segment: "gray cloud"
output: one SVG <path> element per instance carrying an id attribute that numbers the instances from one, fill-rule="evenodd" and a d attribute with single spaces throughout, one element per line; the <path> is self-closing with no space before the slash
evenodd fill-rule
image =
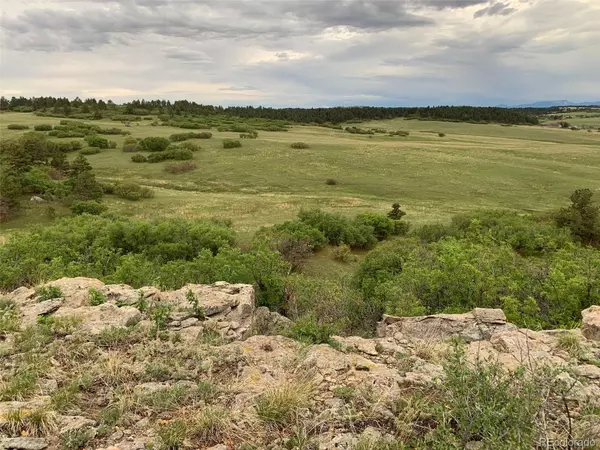
<path id="1" fill-rule="evenodd" d="M 203 0 L 38 0 L 31 2 L 5 2 L 1 23 L 3 44 L 2 90 L 30 95 L 98 96 L 124 100 L 135 98 L 186 98 L 206 103 L 318 106 L 364 104 L 446 104 L 450 103 L 511 104 L 558 97 L 579 100 L 600 97 L 600 88 L 594 75 L 600 72 L 600 62 L 588 56 L 598 52 L 600 4 L 587 0 L 400 0 L 396 1 L 358 0 Z M 472 19 L 485 17 L 485 29 Z"/>
<path id="2" fill-rule="evenodd" d="M 479 10 L 474 13 L 474 18 L 479 18 L 485 16 L 493 16 L 498 15 L 505 16 L 510 14 L 516 11 L 516 9 L 511 7 L 507 4 L 498 2 L 496 2 L 485 8 Z"/>

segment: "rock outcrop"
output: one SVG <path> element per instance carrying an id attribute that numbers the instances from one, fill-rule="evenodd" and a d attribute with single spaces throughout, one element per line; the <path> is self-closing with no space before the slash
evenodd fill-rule
<path id="1" fill-rule="evenodd" d="M 430 418 L 420 416 L 419 398 L 432 402 L 436 395 L 410 397 L 415 392 L 426 393 L 441 389 L 447 377 L 442 362 L 457 340 L 464 341 L 466 363 L 499 362 L 508 372 L 523 367 L 526 374 L 550 366 L 546 382 L 566 387 L 560 400 L 565 402 L 582 438 L 600 440 L 600 422 L 587 412 L 600 409 L 600 307 L 594 305 L 583 312 L 582 330 L 531 331 L 508 323 L 501 309 L 476 309 L 466 314 L 445 314 L 415 317 L 383 317 L 375 337 L 333 336 L 330 344 L 308 346 L 284 336 L 293 322 L 263 307 L 256 308 L 253 286 L 237 284 L 188 285 L 176 291 L 162 291 L 154 287 L 134 289 L 126 285 L 108 285 L 90 278 L 65 278 L 46 284 L 43 298 L 34 289 L 20 288 L 5 296 L 16 303 L 21 330 L 0 335 L 1 366 L 0 449 L 57 449 L 85 438 L 85 449 L 137 450 L 165 444 L 160 431 L 183 418 L 193 418 L 193 427 L 179 448 L 238 449 L 245 442 L 274 450 L 293 448 L 292 434 L 310 428 L 311 448 L 352 450 L 360 442 L 385 442 L 416 430 L 423 433 L 435 425 Z M 41 322 L 54 323 L 71 323 L 51 336 L 23 331 L 26 327 Z M 562 406 L 549 403 L 546 421 L 559 423 L 557 430 L 565 429 Z M 294 416 L 270 420 L 270 414 L 280 414 L 290 403 Z M 276 408 L 260 399 L 270 396 L 271 402 L 280 402 Z M 22 374 L 38 370 L 32 379 Z M 153 317 L 153 311 L 163 312 L 164 317 Z M 11 384 L 14 377 L 23 377 L 17 384 Z M 154 329 L 161 318 L 162 331 Z"/>

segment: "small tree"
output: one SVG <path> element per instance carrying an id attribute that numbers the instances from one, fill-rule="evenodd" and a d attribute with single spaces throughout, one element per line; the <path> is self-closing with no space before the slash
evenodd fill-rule
<path id="1" fill-rule="evenodd" d="M 406 213 L 400 209 L 400 204 L 395 202 L 392 206 L 392 210 L 387 213 L 389 214 L 387 214 L 389 218 L 395 220 L 400 220 L 404 215 L 405 217 Z"/>
<path id="2" fill-rule="evenodd" d="M 579 238 L 584 242 L 590 244 L 596 244 L 600 243 L 600 207 L 594 204 L 592 200 L 593 192 L 589 189 L 577 189 L 570 197 L 572 205 L 567 208 L 562 208 L 557 215 L 556 220 L 558 225 L 568 227 L 573 235 Z"/>
<path id="3" fill-rule="evenodd" d="M 93 174 L 89 171 L 83 171 L 72 178 L 72 189 L 73 198 L 77 200 L 87 201 L 92 200 L 100 200 L 103 195 L 103 191 L 102 187 Z"/>
<path id="4" fill-rule="evenodd" d="M 71 164 L 70 173 L 71 177 L 75 177 L 79 174 L 83 172 L 91 171 L 92 167 L 87 160 L 83 155 L 79 154 L 74 160 Z"/>

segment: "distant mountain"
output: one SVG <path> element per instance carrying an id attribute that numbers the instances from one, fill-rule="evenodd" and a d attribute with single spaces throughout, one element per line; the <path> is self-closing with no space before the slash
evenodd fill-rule
<path id="1" fill-rule="evenodd" d="M 549 101 L 541 101 L 528 104 L 524 104 L 512 106 L 518 108 L 544 108 L 565 106 L 600 106 L 600 101 L 577 102 L 577 103 L 565 100 L 551 100 Z M 504 105 L 501 106 L 504 107 Z"/>

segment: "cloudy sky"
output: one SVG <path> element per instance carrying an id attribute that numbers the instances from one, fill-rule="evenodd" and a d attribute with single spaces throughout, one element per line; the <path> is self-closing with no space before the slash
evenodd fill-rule
<path id="1" fill-rule="evenodd" d="M 1 0 L 0 94 L 111 98 L 118 101 L 140 98 L 188 99 L 210 104 L 243 104 L 283 106 L 470 104 L 479 105 L 516 104 L 539 100 L 567 99 L 574 101 L 600 101 L 600 0 L 162 0 Z"/>

